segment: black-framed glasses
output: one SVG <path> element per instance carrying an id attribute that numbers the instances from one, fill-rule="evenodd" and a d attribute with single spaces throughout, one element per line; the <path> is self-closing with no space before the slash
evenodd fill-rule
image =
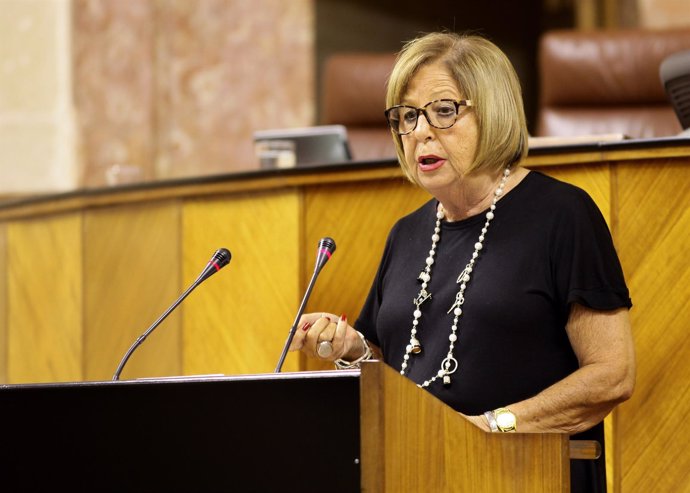
<path id="1" fill-rule="evenodd" d="M 424 115 L 430 125 L 435 128 L 442 129 L 449 128 L 454 125 L 460 114 L 460 108 L 472 106 L 472 100 L 466 100 L 438 99 L 430 102 L 420 108 L 404 105 L 400 105 L 394 106 L 385 110 L 385 115 L 389 125 L 393 131 L 400 135 L 406 135 L 412 132 L 416 127 L 420 113 Z"/>

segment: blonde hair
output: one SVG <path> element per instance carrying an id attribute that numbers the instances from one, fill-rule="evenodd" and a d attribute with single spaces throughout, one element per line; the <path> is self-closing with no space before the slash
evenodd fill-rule
<path id="1" fill-rule="evenodd" d="M 495 44 L 480 36 L 443 33 L 428 34 L 407 43 L 399 53 L 387 86 L 386 106 L 390 107 L 401 103 L 411 80 L 422 66 L 441 61 L 453 76 L 464 98 L 470 100 L 478 122 L 479 140 L 475 158 L 466 173 L 481 170 L 500 170 L 510 165 L 518 165 L 526 157 L 528 136 L 519 80 L 512 65 L 506 56 Z M 415 181 L 406 166 L 401 136 L 392 131 L 400 165 L 409 179 Z"/>

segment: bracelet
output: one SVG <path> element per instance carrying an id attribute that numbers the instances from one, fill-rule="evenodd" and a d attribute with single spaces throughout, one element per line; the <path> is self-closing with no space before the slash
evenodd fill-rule
<path id="1" fill-rule="evenodd" d="M 336 369 L 340 370 L 351 369 L 356 369 L 360 368 L 362 362 L 368 360 L 372 358 L 372 352 L 364 336 L 359 331 L 355 331 L 360 338 L 363 344 L 365 349 L 365 353 L 360 357 L 352 361 L 348 361 L 343 359 L 338 359 L 334 361 Z"/>
<path id="2" fill-rule="evenodd" d="M 498 427 L 494 412 L 492 411 L 487 411 L 483 414 L 488 423 L 491 432 L 499 432 Z"/>

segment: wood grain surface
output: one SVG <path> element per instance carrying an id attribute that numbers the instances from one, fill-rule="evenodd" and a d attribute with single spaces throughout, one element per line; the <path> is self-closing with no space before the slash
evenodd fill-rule
<path id="1" fill-rule="evenodd" d="M 638 365 L 636 389 L 632 399 L 618 408 L 618 439 L 621 443 L 620 470 L 620 491 L 690 492 L 690 456 L 687 452 L 690 433 L 682 424 L 690 398 L 690 285 L 690 169 L 687 159 L 641 163 L 635 162 L 621 163 L 619 174 L 619 225 L 617 233 L 620 255 L 632 295 L 634 305 L 631 311 Z"/>
<path id="2" fill-rule="evenodd" d="M 130 346 L 175 300 L 181 293 L 179 223 L 179 204 L 175 202 L 163 202 L 146 206 L 134 205 L 117 208 L 101 208 L 86 211 L 84 219 L 84 354 L 85 380 L 107 380 L 111 378 L 120 360 Z M 121 379 L 181 374 L 181 318 L 179 312 L 174 312 L 148 337 L 132 356 L 122 372 Z"/>
<path id="3" fill-rule="evenodd" d="M 296 190 L 253 193 L 242 194 L 231 199 L 191 200 L 185 203 L 183 215 L 183 273 L 187 284 L 198 275 L 206 260 L 219 247 L 229 248 L 233 256 L 230 264 L 200 287 L 204 290 L 184 305 L 184 373 L 189 374 L 223 373 L 232 374 L 273 372 L 293 321 L 301 294 L 299 285 L 300 245 L 300 196 Z M 298 355 L 292 354 L 285 362 L 284 371 L 298 370 Z"/>
<path id="4" fill-rule="evenodd" d="M 7 372 L 8 380 L 13 383 L 28 383 L 52 381 L 80 381 L 83 377 L 82 363 L 83 347 L 82 317 L 83 297 L 82 272 L 81 213 L 52 216 L 17 222 L 7 224 L 7 335 L 8 341 Z"/>
<path id="5" fill-rule="evenodd" d="M 7 331 L 8 318 L 7 311 L 7 284 L 8 276 L 4 274 L 7 272 L 7 254 L 6 225 L 0 223 L 0 382 L 8 382 L 7 369 L 8 344 Z"/>
<path id="6" fill-rule="evenodd" d="M 394 370 L 382 364 L 370 363 L 362 367 L 361 423 L 362 471 L 362 491 L 391 492 L 442 492 L 505 493 L 552 493 L 569 491 L 568 438 L 566 434 L 493 434 L 484 432 L 430 394 L 419 390 L 414 383 L 399 376 Z"/>

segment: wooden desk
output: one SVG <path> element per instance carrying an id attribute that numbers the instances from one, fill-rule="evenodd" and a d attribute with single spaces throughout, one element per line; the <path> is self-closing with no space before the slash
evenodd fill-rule
<path id="1" fill-rule="evenodd" d="M 344 312 L 354 321 L 373 277 L 388 230 L 397 218 L 426 202 L 429 196 L 405 182 L 394 162 L 388 161 L 309 169 L 248 173 L 106 189 L 87 190 L 0 205 L 0 369 L 0 381 L 12 383 L 109 379 L 124 351 L 197 275 L 215 249 L 224 245 L 233 252 L 233 260 L 224 271 L 205 282 L 136 352 L 123 373 L 123 379 L 140 376 L 261 373 L 273 370 L 312 268 L 319 237 L 332 236 L 339 246 L 332 261 L 325 267 L 307 309 Z M 690 456 L 684 452 L 690 433 L 680 422 L 690 401 L 690 309 L 690 264 L 687 259 L 690 230 L 690 142 L 670 141 L 632 142 L 534 151 L 526 165 L 582 187 L 591 194 L 609 222 L 633 298 L 632 318 L 638 359 L 636 395 L 607 418 L 609 477 L 614 491 L 690 491 Z M 285 371 L 321 368 L 292 354 L 284 366 Z"/>

